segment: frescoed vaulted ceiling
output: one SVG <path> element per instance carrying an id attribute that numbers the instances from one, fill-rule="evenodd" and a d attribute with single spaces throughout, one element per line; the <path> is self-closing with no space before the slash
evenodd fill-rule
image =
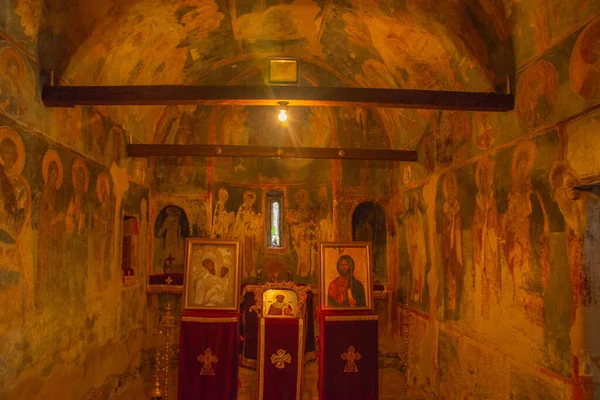
<path id="1" fill-rule="evenodd" d="M 35 50 L 44 69 L 51 70 L 71 85 L 167 84 L 212 85 L 262 83 L 270 56 L 291 56 L 300 58 L 301 85 L 434 89 L 482 91 L 505 90 L 508 75 L 514 78 L 516 66 L 526 62 L 570 29 L 570 13 L 559 14 L 561 0 L 388 0 L 384 1 L 366 0 L 118 0 L 97 1 L 70 0 L 13 0 L 12 26 L 21 26 L 19 32 L 9 32 Z M 386 139 L 386 146 L 397 148 L 414 147 L 431 125 L 440 121 L 440 111 L 379 109 L 372 112 Z M 154 142 L 161 123 L 160 118 L 168 112 L 165 107 L 122 107 L 108 109 L 107 113 L 141 142 Z M 576 9 L 599 7 L 585 0 L 575 0 L 571 6 Z M 217 120 L 217 111 L 213 110 L 211 121 Z M 532 28 L 527 21 L 536 21 L 536 27 Z M 355 119 L 360 122 L 360 110 Z"/>
<path id="2" fill-rule="evenodd" d="M 295 0 L 289 1 L 199 0 L 112 0 L 103 2 L 45 1 L 43 8 L 34 0 L 16 0 L 15 12 L 21 20 L 24 34 L 37 41 L 41 65 L 72 84 L 84 85 L 157 84 L 229 84 L 262 83 L 269 56 L 291 56 L 300 58 L 301 85 L 435 89 L 489 91 L 504 86 L 507 74 L 514 70 L 509 26 L 498 0 L 443 1 L 425 0 L 384 1 L 362 0 Z M 439 112 L 412 110 L 376 110 L 374 114 L 387 137 L 388 147 L 407 147 L 422 135 Z M 152 107 L 122 108 L 107 111 L 140 141 L 153 141 L 162 111 Z"/>
<path id="3" fill-rule="evenodd" d="M 56 53 L 45 54 L 44 66 L 58 70 L 67 80 L 108 84 L 180 82 L 202 84 L 207 71 L 226 67 L 250 59 L 260 59 L 272 55 L 292 55 L 317 65 L 324 64 L 344 78 L 347 84 L 366 86 L 393 86 L 413 88 L 484 88 L 492 86 L 495 81 L 504 82 L 508 69 L 499 55 L 506 55 L 509 46 L 507 25 L 499 7 L 483 6 L 476 0 L 456 3 L 425 0 L 379 2 L 370 0 L 330 1 L 296 0 L 292 1 L 188 0 L 111 0 L 89 9 L 88 2 L 81 2 L 80 7 L 46 7 L 48 26 L 40 26 L 40 40 Z M 35 32 L 35 26 L 25 30 Z"/>

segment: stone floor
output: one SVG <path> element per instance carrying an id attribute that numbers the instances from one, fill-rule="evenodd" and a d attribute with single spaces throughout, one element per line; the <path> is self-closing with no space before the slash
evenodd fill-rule
<path id="1" fill-rule="evenodd" d="M 405 398 L 404 393 L 404 374 L 395 368 L 381 368 L 379 371 L 379 400 L 423 399 L 422 397 L 409 390 Z M 153 386 L 152 374 L 150 370 L 145 371 L 141 371 L 140 378 L 134 383 L 130 385 L 123 391 L 111 397 L 111 400 L 148 400 Z M 316 361 L 311 361 L 306 363 L 304 374 L 303 395 L 302 400 L 318 400 L 317 384 L 318 376 L 318 367 Z M 256 371 L 248 368 L 242 367 L 239 375 L 242 385 L 238 392 L 238 399 L 249 400 L 254 400 L 256 397 Z M 170 372 L 171 382 L 168 395 L 162 399 L 177 399 L 177 371 L 176 368 Z"/>

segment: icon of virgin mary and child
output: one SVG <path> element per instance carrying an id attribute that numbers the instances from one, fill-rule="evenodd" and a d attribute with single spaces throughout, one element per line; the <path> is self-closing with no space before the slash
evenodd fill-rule
<path id="1" fill-rule="evenodd" d="M 223 265 L 219 267 L 217 261 L 217 257 L 210 253 L 206 253 L 201 258 L 201 265 L 197 274 L 194 286 L 195 291 L 194 300 L 195 304 L 199 306 L 228 306 L 231 302 L 231 294 L 229 288 L 229 268 Z"/>

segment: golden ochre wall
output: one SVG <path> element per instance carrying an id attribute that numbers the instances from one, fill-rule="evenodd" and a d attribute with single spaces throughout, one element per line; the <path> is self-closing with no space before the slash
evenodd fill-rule
<path id="1" fill-rule="evenodd" d="M 395 197 L 398 253 L 397 269 L 389 272 L 397 277 L 397 305 L 391 326 L 386 329 L 394 339 L 385 345 L 403 355 L 408 342 L 408 377 L 411 384 L 433 398 L 587 398 L 584 393 L 594 388 L 598 372 L 594 321 L 598 315 L 599 284 L 596 274 L 599 260 L 597 252 L 599 197 L 575 190 L 571 187 L 600 181 L 599 155 L 600 131 L 598 58 L 589 45 L 599 40 L 600 20 L 595 18 L 519 69 L 516 84 L 516 110 L 505 114 L 445 112 L 417 147 L 423 160 L 421 165 L 404 164 L 398 167 L 398 193 Z"/>
<path id="2" fill-rule="evenodd" d="M 277 271 L 293 271 L 298 281 L 316 284 L 312 247 L 319 239 L 352 240 L 361 231 L 353 216 L 360 203 L 377 202 L 373 213 L 375 246 L 384 248 L 374 277 L 387 289 L 376 303 L 381 317 L 380 346 L 383 356 L 406 363 L 409 385 L 432 398 L 473 398 L 508 397 L 581 398 L 586 382 L 598 373 L 596 349 L 589 346 L 598 292 L 593 268 L 598 265 L 598 205 L 595 197 L 571 191 L 572 184 L 597 182 L 600 174 L 598 151 L 599 110 L 598 2 L 537 0 L 528 3 L 483 1 L 475 8 L 486 18 L 450 18 L 443 24 L 429 22 L 422 11 L 409 7 L 414 26 L 393 20 L 394 9 L 376 10 L 371 3 L 360 4 L 350 13 L 337 6 L 323 18 L 330 22 L 319 42 L 314 41 L 312 18 L 319 14 L 316 3 L 301 13 L 291 4 L 282 5 L 284 13 L 309 22 L 282 36 L 275 28 L 260 32 L 233 26 L 237 23 L 263 21 L 268 13 L 244 9 L 223 11 L 212 1 L 197 16 L 211 22 L 189 32 L 172 8 L 169 20 L 183 32 L 158 41 L 163 32 L 142 6 L 132 7 L 130 20 L 107 12 L 106 24 L 122 22 L 123 46 L 115 46 L 118 35 L 108 35 L 108 25 L 99 24 L 79 49 L 76 35 L 88 33 L 88 13 L 75 18 L 78 8 L 36 7 L 27 1 L 13 0 L 0 3 L 0 158 L 0 213 L 0 393 L 10 399 L 43 397 L 48 393 L 67 398 L 107 397 L 135 374 L 141 363 L 144 337 L 156 323 L 158 300 L 149 306 L 145 292 L 146 272 L 162 272 L 165 257 L 164 224 L 170 206 L 183 211 L 174 232 L 181 237 L 229 237 L 242 239 L 254 252 L 243 273 L 250 282 L 258 265 Z M 236 71 L 257 69 L 248 58 L 210 70 L 213 62 L 236 56 L 239 48 L 258 52 L 280 47 L 319 59 L 306 67 L 305 84 L 420 87 L 487 90 L 505 80 L 501 72 L 517 70 L 513 89 L 518 97 L 515 111 L 503 114 L 422 111 L 297 108 L 296 136 L 281 135 L 270 110 L 255 108 L 156 107 L 150 111 L 96 108 L 46 109 L 39 101 L 40 84 L 49 81 L 39 62 L 80 83 L 256 83 L 262 77 Z M 411 147 L 419 152 L 419 163 L 392 165 L 362 162 L 287 162 L 240 159 L 158 159 L 149 163 L 124 158 L 125 133 L 119 124 L 128 124 L 137 139 L 157 143 L 198 143 L 370 147 Z M 268 253 L 262 245 L 266 191 L 276 189 L 284 192 L 287 247 L 281 253 Z M 125 287 L 121 275 L 120 246 L 123 215 L 138 217 L 140 237 L 134 285 Z M 255 196 L 248 208 L 253 229 L 241 230 L 235 220 L 249 192 Z M 216 224 L 215 212 L 220 205 L 229 223 Z M 438 40 L 438 35 L 459 35 L 461 40 Z M 161 53 L 161 46 L 173 50 L 173 59 Z M 422 2 L 423 9 L 437 9 L 431 2 Z M 421 54 L 423 36 L 430 51 Z M 122 116 L 116 123 L 108 115 Z"/>
<path id="3" fill-rule="evenodd" d="M 0 43 L 1 72 L 0 127 L 0 311 L 0 397 L 14 399 L 54 398 L 103 398 L 136 376 L 142 359 L 142 345 L 145 334 L 144 321 L 146 317 L 145 268 L 138 268 L 131 286 L 124 287 L 121 269 L 122 221 L 124 214 L 138 219 L 139 234 L 146 236 L 150 190 L 142 185 L 144 168 L 123 159 L 124 145 L 123 131 L 95 109 L 46 109 L 39 101 L 40 82 L 46 81 L 45 72 L 38 70 L 36 58 L 17 47 L 7 35 Z M 136 251 L 140 266 L 144 265 L 145 249 L 141 244 Z"/>

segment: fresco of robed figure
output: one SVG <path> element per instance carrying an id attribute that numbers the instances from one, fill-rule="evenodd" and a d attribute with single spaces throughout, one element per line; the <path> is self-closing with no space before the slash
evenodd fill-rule
<path id="1" fill-rule="evenodd" d="M 321 283 L 320 287 L 321 293 L 327 293 L 321 300 L 323 309 L 334 309 L 338 310 L 347 309 L 368 309 L 372 308 L 371 293 L 371 250 L 369 242 L 354 242 L 350 243 L 321 243 Z"/>
<path id="2" fill-rule="evenodd" d="M 233 241 L 224 241 L 200 239 L 187 239 L 187 252 L 185 268 L 184 303 L 184 309 L 218 309 L 222 310 L 237 309 L 239 285 L 239 242 Z"/>

